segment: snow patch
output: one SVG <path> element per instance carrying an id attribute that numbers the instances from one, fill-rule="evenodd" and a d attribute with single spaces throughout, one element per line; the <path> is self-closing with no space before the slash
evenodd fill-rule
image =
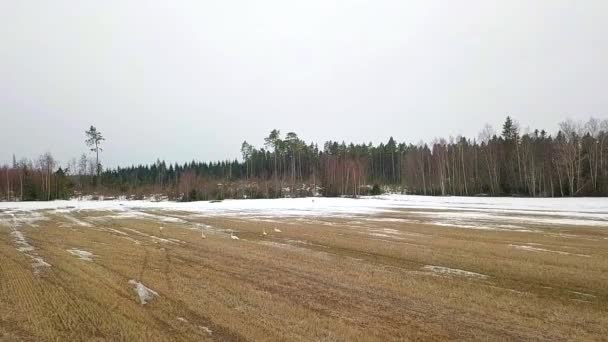
<path id="1" fill-rule="evenodd" d="M 13 236 L 16 243 L 19 247 L 16 249 L 20 252 L 30 252 L 34 250 L 35 249 L 32 245 L 28 243 L 25 237 L 21 231 L 15 230 L 11 232 L 12 237 Z"/>
<path id="2" fill-rule="evenodd" d="M 23 211 L 11 210 L 13 211 L 7 211 L 11 218 L 4 217 L 0 217 L 0 224 L 3 225 L 16 228 L 20 227 L 24 225 L 28 225 L 33 227 L 37 227 L 36 222 L 49 220 L 42 213 L 27 210 Z M 2 206 L 4 203 L 0 202 L 0 209 L 3 209 Z M 21 202 L 4 202 L 7 203 L 23 203 Z"/>
<path id="3" fill-rule="evenodd" d="M 48 263 L 44 261 L 44 259 L 40 257 L 34 256 L 29 255 L 32 260 L 32 266 L 34 269 L 34 273 L 37 274 L 39 273 L 41 268 L 47 267 L 51 267 L 51 264 Z"/>
<path id="4" fill-rule="evenodd" d="M 38 256 L 35 252 L 35 248 L 27 241 L 25 237 L 21 231 L 17 230 L 17 225 L 13 225 L 11 234 L 14 238 L 15 242 L 19 247 L 15 248 L 20 252 L 23 253 L 32 260 L 31 264 L 34 269 L 34 274 L 39 274 L 42 268 L 47 267 L 51 267 L 51 264 L 47 263 L 42 257 Z M 12 214 L 14 222 L 15 215 Z"/>
<path id="5" fill-rule="evenodd" d="M 120 235 L 127 236 L 128 236 L 128 234 L 122 231 L 112 228 L 106 228 L 107 231 L 110 231 Z"/>
<path id="6" fill-rule="evenodd" d="M 597 298 L 597 296 L 590 294 L 581 292 L 573 291 L 569 291 L 572 293 L 576 295 L 588 298 Z"/>
<path id="7" fill-rule="evenodd" d="M 156 241 L 164 243 L 174 244 L 183 243 L 182 241 L 175 239 L 167 239 L 158 237 L 153 235 L 149 235 L 150 238 Z"/>
<path id="8" fill-rule="evenodd" d="M 135 288 L 134 289 L 138 296 L 141 304 L 144 305 L 148 303 L 149 301 L 153 300 L 155 296 L 159 296 L 158 293 L 142 284 L 142 283 L 132 279 L 133 280 L 129 280 L 128 284 L 135 286 Z"/>
<path id="9" fill-rule="evenodd" d="M 409 219 L 395 218 L 371 217 L 373 218 L 366 218 L 363 220 L 369 221 L 384 222 L 388 222 L 407 223 L 419 223 L 419 221 Z M 356 223 L 358 222 L 354 222 L 352 223 Z"/>
<path id="10" fill-rule="evenodd" d="M 141 236 L 147 237 L 153 240 L 157 243 L 159 242 L 173 244 L 177 244 L 178 242 L 171 241 L 171 240 L 158 237 L 153 235 L 149 235 L 134 229 L 130 228 L 123 228 L 132 232 Z M 180 240 L 175 240 L 178 241 Z"/>
<path id="11" fill-rule="evenodd" d="M 82 250 L 74 249 L 68 249 L 67 252 L 77 257 L 82 260 L 87 261 L 93 261 L 93 259 L 92 258 L 96 256 L 90 252 Z"/>
<path id="12" fill-rule="evenodd" d="M 370 236 L 382 237 L 389 238 L 395 238 L 394 235 L 392 235 L 381 233 L 369 233 Z"/>
<path id="13" fill-rule="evenodd" d="M 140 241 L 130 237 L 131 236 L 123 236 L 121 237 L 127 240 L 131 241 L 137 245 L 140 245 L 141 243 Z"/>
<path id="14" fill-rule="evenodd" d="M 508 225 L 498 224 L 496 222 L 484 220 L 472 216 L 467 220 L 460 220 L 454 217 L 450 217 L 449 215 L 445 215 L 445 221 L 438 220 L 425 222 L 423 223 L 439 226 L 459 228 L 475 229 L 479 230 L 498 231 L 530 232 L 540 232 L 540 230 L 530 229 L 526 229 L 520 226 L 507 224 Z M 441 214 L 450 214 L 448 213 L 435 213 L 427 215 L 431 217 L 441 216 Z M 421 215 L 421 211 L 416 213 Z M 426 213 L 422 213 L 422 214 L 426 215 Z"/>
<path id="15" fill-rule="evenodd" d="M 259 241 L 261 242 L 257 242 L 262 245 L 267 246 L 285 249 L 296 250 L 294 249 L 298 249 L 301 247 L 297 247 L 290 244 L 277 242 L 273 241 Z"/>
<path id="16" fill-rule="evenodd" d="M 422 266 L 422 270 L 429 271 L 435 273 L 446 275 L 454 275 L 459 276 L 477 278 L 482 279 L 486 279 L 490 276 L 474 272 L 467 271 L 460 269 L 451 268 L 442 266 L 427 265 L 423 267 Z"/>
<path id="17" fill-rule="evenodd" d="M 201 329 L 207 333 L 207 334 L 212 335 L 212 330 L 207 327 L 204 326 L 200 326 Z"/>
<path id="18" fill-rule="evenodd" d="M 123 208 L 123 211 L 119 211 L 112 215 L 108 215 L 100 217 L 100 219 L 141 219 L 141 218 L 159 221 L 159 222 L 172 223 L 188 223 L 185 220 L 171 216 L 159 215 L 145 212 L 129 210 L 128 208 Z M 150 204 L 157 203 L 159 202 L 150 202 Z"/>
<path id="19" fill-rule="evenodd" d="M 571 255 L 583 257 L 591 257 L 590 255 L 584 254 L 570 253 L 570 252 L 551 250 L 547 249 L 528 245 L 521 245 L 509 244 L 509 248 L 510 247 L 522 250 L 536 252 L 546 252 L 555 253 L 563 255 Z"/>
<path id="20" fill-rule="evenodd" d="M 72 223 L 73 223 L 79 226 L 86 227 L 92 227 L 92 225 L 90 223 L 80 220 L 75 217 L 67 215 L 64 215 L 64 218 Z"/>

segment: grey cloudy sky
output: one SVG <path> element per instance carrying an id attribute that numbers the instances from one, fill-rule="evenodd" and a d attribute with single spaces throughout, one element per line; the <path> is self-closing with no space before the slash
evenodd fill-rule
<path id="1" fill-rule="evenodd" d="M 93 123 L 108 137 L 102 161 L 111 166 L 154 161 L 158 157 L 169 161 L 212 160 L 237 157 L 243 139 L 259 147 L 272 127 L 296 132 L 306 140 L 386 141 L 390 135 L 407 142 L 430 141 L 433 137 L 463 134 L 474 137 L 486 122 L 498 127 L 509 113 L 526 126 L 557 130 L 557 122 L 566 118 L 608 117 L 608 0 L 507 0 L 451 1 L 325 0 L 191 1 L 57 0 L 51 1 L 1 0 L 0 14 L 0 162 L 10 160 L 12 153 L 30 158 L 49 150 L 63 162 L 86 151 L 83 131 Z"/>

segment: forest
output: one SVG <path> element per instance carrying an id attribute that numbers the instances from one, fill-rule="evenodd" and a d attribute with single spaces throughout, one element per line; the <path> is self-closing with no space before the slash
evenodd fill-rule
<path id="1" fill-rule="evenodd" d="M 292 131 L 283 136 L 279 130 L 272 130 L 260 148 L 243 141 L 241 149 L 242 159 L 213 162 L 194 161 L 181 164 L 169 164 L 159 160 L 152 164 L 104 169 L 100 161 L 104 138 L 93 125 L 86 133 L 86 143 L 93 155 L 85 154 L 62 165 L 48 152 L 34 160 L 13 158 L 12 164 L 0 167 L 0 199 L 10 201 L 50 200 L 84 196 L 111 198 L 122 196 L 132 199 L 154 198 L 187 201 L 235 198 L 265 198 L 315 196 L 349 196 L 372 195 L 387 192 L 427 195 L 562 197 L 571 196 L 608 196 L 608 121 L 592 118 L 585 122 L 567 120 L 560 123 L 558 132 L 553 135 L 538 129 L 522 132 L 517 122 L 507 116 L 500 133 L 487 124 L 476 138 L 458 137 L 414 144 L 395 141 L 391 136 L 387 142 L 376 145 L 327 141 L 322 146 L 302 140 Z"/>

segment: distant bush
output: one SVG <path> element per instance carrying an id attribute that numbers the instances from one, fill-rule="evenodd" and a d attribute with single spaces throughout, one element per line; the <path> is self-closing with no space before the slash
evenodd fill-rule
<path id="1" fill-rule="evenodd" d="M 374 184 L 370 193 L 370 194 L 375 196 L 376 195 L 381 195 L 382 193 L 382 191 L 379 185 L 378 184 Z"/>

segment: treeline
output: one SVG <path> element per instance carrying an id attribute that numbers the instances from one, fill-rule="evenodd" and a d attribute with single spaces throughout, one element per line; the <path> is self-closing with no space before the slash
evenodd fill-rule
<path id="1" fill-rule="evenodd" d="M 12 200 L 46 200 L 82 195 L 128 196 L 135 199 L 155 195 L 177 200 L 204 200 L 230 198 L 265 198 L 318 195 L 331 196 L 354 196 L 379 193 L 385 190 L 413 194 L 436 195 L 470 195 L 555 197 L 560 196 L 608 196 L 608 120 L 600 121 L 593 118 L 584 123 L 568 120 L 560 123 L 558 134 L 552 135 L 543 130 L 521 131 L 517 123 L 507 116 L 500 133 L 487 124 L 477 138 L 456 137 L 448 139 L 437 139 L 431 143 L 408 144 L 397 142 L 393 138 L 376 146 L 370 143 L 359 144 L 329 141 L 322 146 L 305 142 L 292 132 L 282 136 L 278 130 L 273 130 L 259 148 L 244 141 L 241 148 L 242 160 L 169 164 L 159 160 L 154 164 L 102 170 L 96 154 L 95 160 L 84 155 L 78 160 L 73 160 L 63 168 L 59 167 L 50 154 L 45 154 L 34 162 L 23 160 L 0 170 L 7 180 L 0 188 L 0 198 Z"/>
<path id="2" fill-rule="evenodd" d="M 247 177 L 255 179 L 274 180 L 280 190 L 285 184 L 320 183 L 326 196 L 366 194 L 374 183 L 399 192 L 428 195 L 486 195 L 499 196 L 510 195 L 533 196 L 593 196 L 608 195 L 608 120 L 600 121 L 593 118 L 585 123 L 567 120 L 559 124 L 560 129 L 555 136 L 538 129 L 521 133 L 517 123 L 507 116 L 500 134 L 487 124 L 476 139 L 461 137 L 436 140 L 430 144 L 420 143 L 416 145 L 396 142 L 393 138 L 376 146 L 369 144 L 347 144 L 330 141 L 325 143 L 321 152 L 316 145 L 308 145 L 291 132 L 283 140 L 275 129 L 265 140 L 265 148 L 256 149 L 244 141 L 242 149 L 247 171 Z"/>
<path id="3" fill-rule="evenodd" d="M 1 179 L 3 180 L 0 184 L 0 200 L 13 201 L 33 201 L 63 199 L 67 199 L 73 195 L 73 184 L 70 176 L 67 174 L 66 169 L 59 167 L 57 162 L 50 153 L 45 153 L 34 161 L 26 159 L 16 160 L 15 156 L 13 156 L 12 166 L 6 165 L 0 168 Z"/>

